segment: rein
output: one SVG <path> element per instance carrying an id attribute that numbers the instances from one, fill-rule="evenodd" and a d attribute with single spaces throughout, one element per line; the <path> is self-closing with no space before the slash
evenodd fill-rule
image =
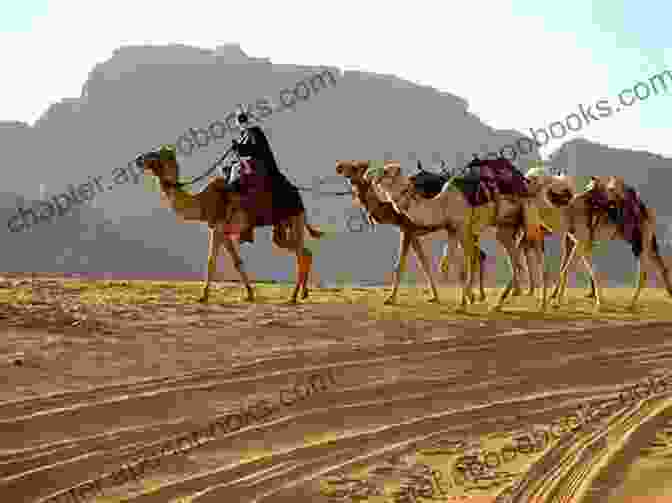
<path id="1" fill-rule="evenodd" d="M 192 185 L 198 181 L 203 179 L 211 174 L 219 165 L 233 150 L 233 145 L 221 156 L 213 163 L 212 167 L 207 170 L 206 172 L 199 176 L 194 178 L 187 182 L 178 182 L 171 184 L 174 188 L 179 189 L 185 186 Z"/>

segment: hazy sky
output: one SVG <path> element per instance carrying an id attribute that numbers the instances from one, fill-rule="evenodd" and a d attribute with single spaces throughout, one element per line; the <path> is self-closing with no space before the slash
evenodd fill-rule
<path id="1" fill-rule="evenodd" d="M 76 0 L 22 0 L 7 3 L 0 17 L 3 76 L 0 97 L 0 120 L 21 120 L 32 124 L 50 104 L 67 97 L 78 97 L 92 66 L 109 58 L 115 48 L 125 45 L 179 43 L 213 49 L 219 44 L 236 42 L 252 57 L 269 57 L 275 63 L 327 65 L 396 75 L 468 99 L 470 109 L 491 126 L 529 133 L 529 128 L 543 127 L 603 98 L 612 100 L 622 90 L 668 68 L 665 59 L 672 60 L 672 47 L 668 37 L 672 6 L 670 2 L 564 0 L 560 2 L 532 0 L 496 0 L 385 2 L 350 1 L 199 1 L 180 2 L 145 0 L 84 1 Z M 576 135 L 608 145 L 650 151 L 672 156 L 672 146 L 668 128 L 672 101 L 670 92 L 650 98 L 609 118 L 605 118 L 548 145 L 545 155 Z"/>

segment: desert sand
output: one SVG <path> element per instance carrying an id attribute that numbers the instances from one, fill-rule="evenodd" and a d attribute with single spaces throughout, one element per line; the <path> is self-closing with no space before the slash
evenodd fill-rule
<path id="1" fill-rule="evenodd" d="M 668 336 L 672 335 L 672 303 L 657 289 L 644 292 L 642 313 L 625 314 L 625 297 L 606 289 L 607 311 L 594 319 L 581 291 L 569 291 L 570 304 L 546 316 L 529 314 L 533 300 L 520 297 L 495 318 L 474 305 L 474 314 L 455 315 L 455 291 L 445 290 L 440 306 L 426 306 L 420 289 L 402 291 L 399 306 L 382 306 L 384 291 L 361 289 L 314 290 L 308 302 L 292 307 L 281 303 L 289 287 L 258 287 L 259 301 L 250 305 L 238 301 L 239 287 L 220 284 L 209 305 L 195 304 L 199 283 L 101 282 L 96 281 L 7 277 L 0 288 L 0 331 L 5 335 L 0 351 L 0 502 L 220 502 L 451 501 L 611 501 L 660 501 L 672 495 L 670 452 L 672 381 Z M 618 394 L 650 377 L 658 386 L 638 389 L 639 398 L 620 399 Z"/>

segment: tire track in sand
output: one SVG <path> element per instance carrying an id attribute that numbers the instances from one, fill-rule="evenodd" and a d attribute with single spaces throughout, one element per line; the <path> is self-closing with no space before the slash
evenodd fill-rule
<path id="1" fill-rule="evenodd" d="M 498 334 L 415 344 L 391 344 L 380 347 L 345 351 L 327 356 L 318 353 L 293 355 L 285 360 L 276 359 L 233 371 L 216 369 L 172 379 L 164 379 L 102 389 L 0 404 L 0 445 L 7 439 L 20 447 L 27 437 L 34 440 L 37 427 L 58 424 L 45 439 L 2 458 L 3 478 L 0 494 L 5 494 L 8 482 L 14 482 L 12 493 L 25 499 L 27 489 L 35 487 L 38 472 L 53 485 L 30 497 L 39 498 L 70 488 L 101 472 L 91 460 L 98 455 L 109 466 L 129 459 L 129 454 L 146 453 L 152 441 L 187 431 L 198 422 L 190 414 L 197 403 L 212 400 L 212 393 L 244 394 L 241 390 L 287 384 L 287 378 L 331 368 L 339 386 L 269 422 L 245 428 L 191 452 L 197 458 L 207 452 L 228 452 L 229 458 L 240 460 L 244 448 L 230 444 L 282 433 L 293 420 L 299 427 L 259 462 L 242 463 L 239 476 L 246 477 L 252 489 L 225 489 L 259 495 L 269 491 L 280 497 L 276 490 L 321 470 L 328 470 L 364 454 L 373 458 L 386 451 L 400 448 L 398 438 L 418 438 L 448 428 L 466 431 L 469 421 L 479 421 L 478 417 L 458 417 L 468 409 L 465 401 L 491 403 L 495 391 L 501 396 L 521 395 L 520 404 L 535 394 L 538 383 L 532 382 L 553 345 L 562 346 L 564 360 L 544 370 L 546 384 L 556 383 L 553 395 L 583 399 L 591 390 L 568 390 L 562 378 L 571 372 L 589 371 L 596 364 L 623 374 L 641 375 L 642 369 L 665 365 L 670 358 L 663 337 L 653 337 L 649 329 L 632 329 L 644 332 L 638 342 L 610 339 L 611 354 L 599 349 L 611 327 L 589 331 L 565 331 Z M 204 492 L 199 498 L 221 497 L 221 489 L 211 489 L 222 484 L 236 484 L 236 476 L 221 468 L 217 474 L 194 479 L 188 488 L 172 482 L 147 500 L 163 501 L 165 495 Z M 328 444 L 324 452 L 317 446 L 305 446 L 300 431 L 317 424 L 334 434 L 351 436 Z M 516 362 L 517 354 L 497 354 L 503 345 L 525 347 L 528 362 Z M 144 411 L 122 429 L 112 418 L 113 413 L 125 418 L 142 404 Z M 258 469 L 291 471 L 256 482 L 250 483 Z M 442 413 L 438 421 L 417 416 L 432 407 Z M 77 425 L 89 421 L 95 434 L 84 435 Z M 491 410 L 479 420 L 486 426 L 498 415 Z M 471 365 L 477 358 L 491 363 L 486 370 Z M 353 418 L 352 425 L 343 425 L 343 417 Z M 202 414 L 201 423 L 217 414 Z M 305 366 L 306 359 L 313 359 L 313 365 Z M 504 406 L 509 412 L 515 400 Z M 173 401 L 173 408 L 166 412 L 165 407 Z M 592 385 L 607 385 L 608 379 Z M 70 474 L 62 467 L 70 465 Z M 328 454 L 335 449 L 339 454 Z"/>

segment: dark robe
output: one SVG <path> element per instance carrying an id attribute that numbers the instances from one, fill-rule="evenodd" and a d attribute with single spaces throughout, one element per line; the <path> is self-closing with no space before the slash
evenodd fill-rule
<path id="1" fill-rule="evenodd" d="M 299 191 L 279 170 L 268 141 L 260 127 L 254 125 L 242 133 L 240 141 L 234 150 L 242 157 L 252 157 L 252 166 L 255 173 L 240 173 L 240 188 L 243 206 L 247 210 L 255 214 L 255 221 L 257 226 L 265 226 L 278 224 L 291 216 L 298 215 L 305 210 Z"/>

